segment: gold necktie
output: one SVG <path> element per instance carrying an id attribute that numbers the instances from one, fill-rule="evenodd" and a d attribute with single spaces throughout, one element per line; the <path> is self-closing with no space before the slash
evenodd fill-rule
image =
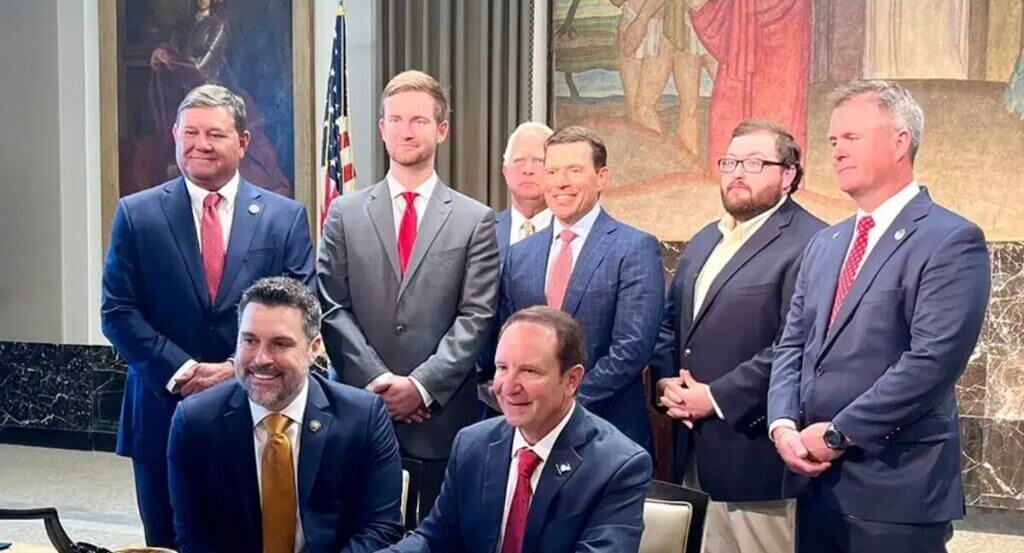
<path id="1" fill-rule="evenodd" d="M 265 418 L 263 422 L 268 432 L 268 438 L 262 456 L 262 514 L 263 548 L 264 553 L 293 553 L 296 533 L 296 518 L 297 506 L 294 471 L 290 440 L 285 432 L 291 421 L 281 413 L 272 413 Z"/>
<path id="2" fill-rule="evenodd" d="M 521 227 L 521 238 L 525 239 L 535 233 L 535 229 L 533 223 L 527 218 L 523 223 Z"/>

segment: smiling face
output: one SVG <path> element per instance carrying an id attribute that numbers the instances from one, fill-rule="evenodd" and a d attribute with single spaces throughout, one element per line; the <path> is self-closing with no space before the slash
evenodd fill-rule
<path id="1" fill-rule="evenodd" d="M 555 217 L 564 225 L 570 226 L 580 219 L 595 206 L 601 193 L 610 179 L 610 169 L 606 166 L 599 169 L 594 167 L 592 149 L 588 142 L 570 142 L 548 145 L 545 156 L 545 198 L 547 205 Z"/>
<path id="2" fill-rule="evenodd" d="M 286 306 L 269 306 L 254 302 L 246 305 L 241 317 L 235 361 L 235 375 L 252 401 L 272 411 L 280 411 L 298 396 L 320 344 L 320 335 L 309 341 L 304 333 L 302 312 L 297 308 Z"/>
<path id="3" fill-rule="evenodd" d="M 535 443 L 552 430 L 570 409 L 584 372 L 583 365 L 577 365 L 562 373 L 558 356 L 558 342 L 555 331 L 548 327 L 532 322 L 515 322 L 503 331 L 498 344 L 495 357 L 496 370 L 493 390 L 508 424 L 519 429 L 528 443 Z"/>
<path id="4" fill-rule="evenodd" d="M 739 221 L 746 221 L 775 206 L 788 191 L 796 173 L 796 169 L 764 164 L 761 173 L 747 173 L 740 162 L 732 173 L 720 172 L 721 197 L 725 210 Z M 732 139 L 723 158 L 741 161 L 754 158 L 762 160 L 778 162 L 777 138 L 769 132 L 758 132 L 739 136 Z"/>
<path id="5" fill-rule="evenodd" d="M 849 99 L 835 108 L 831 116 L 828 135 L 833 169 L 840 189 L 855 198 L 867 196 L 890 183 L 900 172 L 900 163 L 906 164 L 909 155 L 910 137 L 906 130 L 898 131 L 888 113 L 880 107 L 871 94 L 863 94 Z"/>
<path id="6" fill-rule="evenodd" d="M 250 138 L 248 130 L 239 135 L 234 125 L 234 121 L 228 108 L 219 106 L 217 107 L 194 107 L 183 110 L 179 116 L 172 131 L 175 142 L 175 150 L 177 163 L 183 175 L 196 185 L 210 191 L 216 191 L 229 181 L 236 173 L 247 148 Z"/>
<path id="7" fill-rule="evenodd" d="M 392 163 L 411 168 L 432 167 L 437 146 L 445 139 L 449 126 L 447 121 L 439 122 L 435 119 L 436 101 L 429 93 L 418 91 L 406 91 L 397 93 L 383 100 L 384 114 L 379 123 L 379 129 Z"/>

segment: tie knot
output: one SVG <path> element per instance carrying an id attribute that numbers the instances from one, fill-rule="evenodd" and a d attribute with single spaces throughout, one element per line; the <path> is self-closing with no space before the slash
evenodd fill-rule
<path id="1" fill-rule="evenodd" d="M 521 230 L 525 236 L 529 236 L 533 234 L 535 230 L 534 225 L 528 218 L 522 223 Z"/>
<path id="2" fill-rule="evenodd" d="M 563 229 L 559 235 L 564 244 L 570 244 L 573 239 L 578 235 L 570 229 Z"/>
<path id="3" fill-rule="evenodd" d="M 203 202 L 204 208 L 217 208 L 221 201 L 222 197 L 219 193 L 210 193 L 205 197 Z"/>
<path id="4" fill-rule="evenodd" d="M 875 222 L 872 216 L 868 215 L 859 220 L 857 224 L 858 233 L 864 234 L 868 232 L 875 226 Z"/>
<path id="5" fill-rule="evenodd" d="M 264 424 L 267 429 L 272 435 L 283 434 L 291 422 L 289 418 L 280 413 L 270 413 L 264 420 Z"/>
<path id="6" fill-rule="evenodd" d="M 413 206 L 415 200 L 419 193 L 411 191 L 407 191 L 402 193 L 403 196 L 406 202 L 406 207 L 409 208 Z"/>
<path id="7" fill-rule="evenodd" d="M 518 451 L 518 472 L 521 477 L 530 478 L 541 460 L 539 456 L 531 449 L 524 447 Z"/>

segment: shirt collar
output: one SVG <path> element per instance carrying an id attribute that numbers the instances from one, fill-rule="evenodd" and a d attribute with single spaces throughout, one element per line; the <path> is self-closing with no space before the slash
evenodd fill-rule
<path id="1" fill-rule="evenodd" d="M 518 428 L 515 429 L 512 447 L 512 457 L 515 458 L 518 454 L 519 450 L 523 448 L 531 448 L 544 463 L 549 458 L 555 443 L 572 416 L 576 407 L 574 400 L 569 411 L 554 428 L 546 435 L 532 446 L 528 444 Z"/>
<path id="2" fill-rule="evenodd" d="M 780 208 L 789 196 L 784 195 L 779 202 L 769 209 L 746 221 L 739 222 L 730 214 L 726 214 L 719 222 L 718 229 L 723 236 L 728 236 L 733 233 L 744 233 L 754 229 L 758 228 Z"/>
<path id="3" fill-rule="evenodd" d="M 562 230 L 569 229 L 573 231 L 582 244 L 586 239 L 601 211 L 601 207 L 599 203 L 595 203 L 592 209 L 571 226 L 564 225 L 561 221 L 556 218 L 552 219 L 553 231 L 553 242 L 556 242 Z"/>
<path id="4" fill-rule="evenodd" d="M 875 223 L 874 228 L 884 232 L 892 223 L 900 213 L 920 191 L 920 187 L 916 181 L 912 181 L 880 205 L 870 214 L 860 209 L 857 210 L 856 221 L 858 222 L 867 215 L 871 215 Z"/>
<path id="5" fill-rule="evenodd" d="M 217 191 L 223 198 L 220 205 L 224 208 L 230 208 L 234 203 L 240 184 L 240 176 L 237 170 L 234 175 Z M 211 192 L 191 182 L 187 177 L 183 177 L 190 197 L 191 204 L 201 208 L 204 200 Z"/>
<path id="6" fill-rule="evenodd" d="M 532 217 L 528 219 L 513 206 L 510 208 L 511 216 L 511 227 L 513 231 L 518 231 L 527 219 L 534 225 L 534 229 L 538 230 L 549 225 L 552 219 L 552 214 L 548 208 L 543 209 Z"/>
<path id="7" fill-rule="evenodd" d="M 430 176 L 424 181 L 411 190 L 427 200 L 429 200 L 438 182 L 438 177 L 436 172 L 432 172 Z M 405 187 L 395 179 L 389 170 L 386 176 L 386 180 L 388 184 L 390 197 L 394 200 L 403 193 L 407 191 Z"/>
<path id="8" fill-rule="evenodd" d="M 294 400 L 279 412 L 284 415 L 294 423 L 301 425 L 303 420 L 307 402 L 309 383 L 308 375 L 304 380 L 301 390 Z M 259 426 L 263 419 L 273 412 L 263 406 L 256 403 L 250 399 L 249 402 L 254 428 Z"/>

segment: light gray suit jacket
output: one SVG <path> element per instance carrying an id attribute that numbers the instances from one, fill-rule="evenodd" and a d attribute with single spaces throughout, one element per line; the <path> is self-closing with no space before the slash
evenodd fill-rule
<path id="1" fill-rule="evenodd" d="M 477 404 L 474 362 L 494 322 L 499 282 L 499 261 L 493 210 L 439 182 L 427 204 L 404 280 L 400 273 L 392 203 L 386 180 L 372 187 L 333 201 L 318 253 L 317 279 L 324 312 L 322 330 L 327 352 L 342 382 L 362 388 L 385 372 L 414 377 L 433 396 L 432 417 L 423 424 L 395 424 L 398 437 L 405 454 L 422 459 L 447 459 L 456 433 L 477 420 Z"/>

